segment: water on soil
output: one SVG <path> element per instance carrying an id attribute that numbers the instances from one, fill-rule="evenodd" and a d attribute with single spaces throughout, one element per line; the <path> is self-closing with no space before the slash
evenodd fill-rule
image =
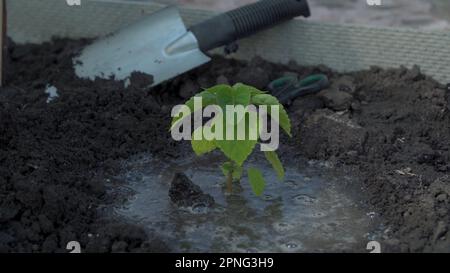
<path id="1" fill-rule="evenodd" d="M 146 227 L 161 236 L 176 251 L 203 252 L 302 252 L 365 251 L 365 247 L 372 235 L 370 231 L 375 223 L 367 209 L 339 185 L 351 183 L 351 177 L 338 177 L 327 174 L 329 169 L 326 164 L 310 163 L 304 168 L 287 165 L 285 182 L 279 182 L 274 173 L 264 161 L 254 158 L 248 164 L 262 169 L 267 182 L 267 188 L 262 197 L 256 197 L 252 192 L 246 178 L 234 186 L 234 192 L 231 196 L 224 193 L 224 178 L 217 164 L 210 162 L 220 162 L 214 155 L 205 157 L 199 160 L 190 158 L 182 162 L 162 162 L 149 156 L 140 156 L 126 162 L 126 170 L 117 179 L 125 185 L 121 191 L 129 193 L 128 201 L 115 207 L 115 214 L 128 220 Z M 213 196 L 217 203 L 212 209 L 201 205 L 180 210 L 172 204 L 168 196 L 168 192 L 173 175 L 179 171 L 185 171 L 186 175 L 205 192 Z"/>

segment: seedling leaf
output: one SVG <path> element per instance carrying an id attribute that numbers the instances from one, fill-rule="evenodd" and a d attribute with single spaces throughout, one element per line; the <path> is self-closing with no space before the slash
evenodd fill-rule
<path id="1" fill-rule="evenodd" d="M 248 86 L 238 84 L 238 85 L 233 86 L 234 95 L 235 101 L 234 105 L 240 105 L 247 106 L 250 104 L 251 98 L 251 94 L 252 96 L 251 90 L 249 90 Z"/>
<path id="2" fill-rule="evenodd" d="M 291 123 L 288 115 L 285 109 L 282 104 L 279 104 L 279 123 L 280 127 L 284 130 L 289 137 L 292 137 L 291 130 Z"/>
<path id="3" fill-rule="evenodd" d="M 257 109 L 248 107 L 250 104 L 267 106 L 267 111 L 274 121 L 275 117 L 275 111 L 272 115 L 274 108 L 279 108 L 278 125 L 291 137 L 291 124 L 287 113 L 285 109 L 274 96 L 268 94 L 253 87 L 238 83 L 232 87 L 227 85 L 218 85 L 205 90 L 188 100 L 185 104 L 185 108 L 179 110 L 178 115 L 184 111 L 185 116 L 176 117 L 172 119 L 171 131 L 186 118 L 191 118 L 190 115 L 194 114 L 195 98 L 202 97 L 202 109 L 196 109 L 201 111 L 208 106 L 213 105 L 217 105 L 222 108 L 223 112 L 220 116 L 216 116 L 205 124 L 194 131 L 191 143 L 193 151 L 199 156 L 212 151 L 218 148 L 230 160 L 221 166 L 221 170 L 227 178 L 227 191 L 232 192 L 232 180 L 240 180 L 243 173 L 243 165 L 245 161 L 252 152 L 259 140 L 260 121 L 252 119 L 258 115 Z M 254 193 L 259 196 L 263 193 L 266 185 L 265 181 L 260 170 L 253 168 L 249 168 L 247 172 L 250 184 Z M 265 152 L 266 159 L 270 162 L 277 174 L 278 179 L 282 180 L 285 175 L 285 171 L 275 151 L 270 152 Z M 218 125 L 223 134 L 222 138 L 216 139 L 208 137 L 206 138 L 215 140 L 206 140 L 204 133 L 215 133 L 215 130 L 204 130 L 213 128 Z M 246 106 L 248 111 L 244 116 L 238 111 L 234 112 L 234 117 L 227 112 L 227 106 L 232 106 L 238 109 Z M 234 125 L 234 136 L 229 140 L 226 130 L 230 128 L 226 125 Z M 238 135 L 238 128 L 242 129 L 245 128 L 245 135 Z M 203 135 L 203 139 L 195 140 L 194 135 Z M 186 106 L 191 112 L 188 116 Z"/>
<path id="4" fill-rule="evenodd" d="M 271 95 L 267 94 L 257 94 L 252 97 L 252 103 L 256 105 L 276 105 L 280 104 L 277 98 Z"/>
<path id="5" fill-rule="evenodd" d="M 204 91 L 207 91 L 212 94 L 216 95 L 219 91 L 228 90 L 232 89 L 231 88 L 229 85 L 219 84 L 221 85 L 217 85 L 209 88 Z"/>
<path id="6" fill-rule="evenodd" d="M 229 105 L 235 105 L 234 101 L 234 94 L 233 89 L 229 86 L 225 86 L 228 88 L 222 87 L 224 88 L 217 89 L 216 94 L 218 106 L 219 105 L 223 110 L 225 114 L 226 106 Z"/>
<path id="7" fill-rule="evenodd" d="M 258 169 L 254 168 L 249 168 L 247 172 L 248 172 L 249 183 L 250 183 L 252 189 L 256 196 L 261 196 L 264 191 L 266 184 L 266 183 L 261 172 Z"/>
<path id="8" fill-rule="evenodd" d="M 285 171 L 281 162 L 276 152 L 272 151 L 266 151 L 265 154 L 266 159 L 269 161 L 276 172 L 279 180 L 283 180 L 285 175 Z"/>
<path id="9" fill-rule="evenodd" d="M 216 145 L 225 155 L 227 157 L 231 160 L 237 164 L 237 166 L 242 166 L 244 162 L 252 152 L 257 143 L 257 139 L 250 139 L 249 132 L 245 132 L 245 136 L 243 140 L 238 140 L 237 135 L 238 137 L 238 123 L 234 127 L 234 135 L 232 140 L 227 140 L 227 129 L 224 125 L 223 132 L 223 136 L 222 140 L 215 140 Z M 244 120 L 240 122 L 244 122 Z"/>
<path id="10" fill-rule="evenodd" d="M 195 140 L 194 137 L 195 133 L 196 135 L 196 131 L 202 131 L 203 129 L 203 127 L 198 127 L 194 132 L 192 136 L 191 144 L 192 148 L 198 157 L 199 156 L 208 153 L 216 149 L 216 146 L 214 141 L 206 140 L 203 136 L 202 140 Z"/>
<path id="11" fill-rule="evenodd" d="M 237 90 L 239 92 L 243 91 L 241 90 L 246 90 L 250 91 L 250 92 L 252 96 L 255 95 L 265 94 L 266 92 L 257 89 L 257 88 L 247 85 L 240 83 L 238 83 L 233 86 L 233 89 Z"/>
<path id="12" fill-rule="evenodd" d="M 279 124 L 282 129 L 291 137 L 292 137 L 291 130 L 291 125 L 289 117 L 284 107 L 278 100 L 276 97 L 266 94 L 262 94 L 260 95 L 256 95 L 252 97 L 251 103 L 252 103 L 256 105 L 278 105 L 279 107 Z M 272 107 L 268 109 L 270 116 Z"/>
<path id="13" fill-rule="evenodd" d="M 237 93 L 236 92 L 234 97 L 235 99 L 235 105 L 243 105 L 244 107 L 249 105 L 251 96 L 251 93 L 248 91 L 242 91 L 244 92 Z"/>
<path id="14" fill-rule="evenodd" d="M 210 105 L 212 105 L 216 104 L 216 95 L 208 90 L 206 90 L 197 94 L 188 100 L 185 104 L 190 110 L 192 115 L 193 112 L 194 114 L 194 100 L 197 96 L 202 98 L 202 108 L 204 108 Z M 177 126 L 179 122 L 180 122 L 184 119 L 190 117 L 190 115 L 188 116 L 179 116 L 172 119 L 172 122 L 170 130 L 171 130 Z"/>
<path id="15" fill-rule="evenodd" d="M 238 166 L 242 166 L 244 162 L 252 152 L 257 142 L 256 140 L 216 140 L 216 144 L 219 149 L 224 153 L 226 157 L 235 162 Z"/>

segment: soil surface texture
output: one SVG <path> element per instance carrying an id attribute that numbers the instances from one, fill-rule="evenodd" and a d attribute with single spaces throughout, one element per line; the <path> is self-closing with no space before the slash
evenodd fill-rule
<path id="1" fill-rule="evenodd" d="M 381 231 L 383 251 L 394 252 L 450 252 L 450 90 L 421 73 L 418 67 L 411 69 L 402 68 L 385 70 L 375 67 L 370 70 L 346 74 L 336 73 L 325 67 L 303 67 L 294 63 L 286 65 L 269 63 L 260 58 L 246 62 L 217 57 L 210 63 L 151 90 L 146 88 L 149 79 L 138 74 L 126 88 L 123 82 L 108 80 L 91 81 L 78 79 L 72 70 L 72 58 L 87 41 L 56 40 L 42 45 L 11 45 L 8 50 L 7 85 L 0 89 L 0 252 L 67 252 L 66 245 L 69 241 L 80 241 L 84 252 L 160 252 L 171 251 L 159 238 L 138 226 L 108 217 L 103 208 L 115 200 L 108 194 L 105 177 L 115 174 L 120 168 L 120 163 L 134 154 L 149 152 L 162 160 L 181 157 L 188 152 L 186 145 L 173 141 L 168 130 L 172 106 L 183 102 L 200 90 L 216 84 L 243 82 L 265 90 L 269 81 L 281 76 L 297 74 L 301 78 L 313 73 L 323 73 L 329 76 L 332 85 L 318 94 L 299 98 L 291 102 L 288 109 L 293 125 L 293 138 L 282 140 L 282 161 L 300 158 L 328 161 L 337 170 L 358 178 L 361 190 L 368 198 L 367 203 L 383 223 Z M 55 87 L 57 91 L 49 100 L 48 87 Z"/>

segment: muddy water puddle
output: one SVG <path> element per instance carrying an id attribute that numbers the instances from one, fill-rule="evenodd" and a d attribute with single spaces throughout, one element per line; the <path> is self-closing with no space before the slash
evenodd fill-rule
<path id="1" fill-rule="evenodd" d="M 261 168 L 267 181 L 267 187 L 263 196 L 257 197 L 253 194 L 246 178 L 234 186 L 234 193 L 230 195 L 224 193 L 224 178 L 218 166 L 223 161 L 214 155 L 198 159 L 190 159 L 174 162 L 164 162 L 148 156 L 141 156 L 126 161 L 126 170 L 116 179 L 122 183 L 121 191 L 128 193 L 127 202 L 117 205 L 113 212 L 118 216 L 144 226 L 165 240 L 170 247 L 176 251 L 199 252 L 334 252 L 351 251 L 364 252 L 375 224 L 366 208 L 339 185 L 352 183 L 351 178 L 327 174 L 330 169 L 322 164 L 308 164 L 305 168 L 287 165 L 285 182 L 279 182 L 269 165 L 261 158 L 253 158 L 247 165 Z M 187 176 L 205 192 L 214 197 L 216 204 L 213 208 L 208 208 L 200 204 L 193 207 L 180 209 L 172 204 L 168 195 L 170 183 L 175 173 L 183 170 Z"/>

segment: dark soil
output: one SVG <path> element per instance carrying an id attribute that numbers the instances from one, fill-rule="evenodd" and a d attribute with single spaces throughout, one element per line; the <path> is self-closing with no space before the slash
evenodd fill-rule
<path id="1" fill-rule="evenodd" d="M 182 156 L 185 152 L 180 144 L 173 141 L 168 131 L 172 106 L 180 103 L 203 87 L 208 87 L 217 83 L 243 82 L 264 89 L 270 80 L 285 74 L 297 73 L 300 77 L 319 72 L 327 74 L 333 85 L 319 94 L 300 98 L 292 102 L 288 110 L 294 123 L 293 139 L 284 141 L 284 146 L 289 148 L 290 154 L 284 153 L 283 160 L 303 157 L 331 161 L 337 170 L 360 178 L 360 186 L 369 198 L 367 202 L 378 214 L 384 225 L 382 246 L 384 251 L 405 252 L 450 252 L 450 93 L 444 86 L 421 74 L 419 68 L 383 70 L 376 68 L 366 71 L 344 75 L 332 71 L 325 67 L 305 68 L 293 63 L 286 66 L 269 63 L 259 58 L 247 63 L 218 57 L 211 63 L 151 90 L 146 90 L 149 79 L 138 74 L 130 86 L 124 89 L 124 83 L 111 80 L 97 80 L 93 82 L 78 79 L 73 74 L 71 58 L 86 41 L 56 40 L 42 45 L 11 46 L 9 50 L 10 62 L 7 69 L 8 85 L 0 90 L 0 252 L 65 252 L 67 242 L 77 240 L 87 252 L 171 251 L 159 239 L 136 226 L 108 218 L 100 209 L 112 201 L 106 189 L 104 177 L 118 172 L 121 161 L 141 152 L 150 152 L 162 160 Z M 59 97 L 47 104 L 46 85 L 57 87 Z"/>

